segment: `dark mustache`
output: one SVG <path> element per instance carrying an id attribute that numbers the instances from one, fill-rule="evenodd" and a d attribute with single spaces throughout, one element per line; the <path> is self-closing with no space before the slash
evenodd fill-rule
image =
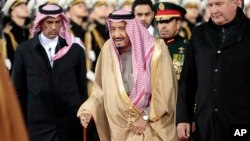
<path id="1" fill-rule="evenodd" d="M 160 31 L 160 33 L 166 32 L 170 32 L 167 30 L 162 30 L 164 31 Z"/>
<path id="2" fill-rule="evenodd" d="M 125 38 L 123 38 L 116 38 L 113 40 L 121 40 Z"/>

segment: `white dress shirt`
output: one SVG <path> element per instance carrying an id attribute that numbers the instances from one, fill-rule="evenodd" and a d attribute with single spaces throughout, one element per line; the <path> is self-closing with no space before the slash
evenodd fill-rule
<path id="1" fill-rule="evenodd" d="M 149 33 L 152 35 L 154 35 L 154 28 L 151 24 L 148 28 Z"/>
<path id="2" fill-rule="evenodd" d="M 40 35 L 39 33 L 39 40 L 40 42 L 44 48 L 47 54 L 48 58 L 50 62 L 51 67 L 53 67 L 52 55 L 53 56 L 54 56 L 56 47 L 58 43 L 59 38 L 58 36 L 53 39 L 50 39 L 46 37 L 42 32 Z"/>

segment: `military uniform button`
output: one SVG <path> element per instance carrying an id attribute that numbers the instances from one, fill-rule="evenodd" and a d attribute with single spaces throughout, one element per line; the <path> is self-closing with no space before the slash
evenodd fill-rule
<path id="1" fill-rule="evenodd" d="M 215 108 L 214 111 L 217 112 L 220 110 L 217 108 Z"/>
<path id="2" fill-rule="evenodd" d="M 218 91 L 215 87 L 213 90 L 214 92 L 218 92 Z"/>

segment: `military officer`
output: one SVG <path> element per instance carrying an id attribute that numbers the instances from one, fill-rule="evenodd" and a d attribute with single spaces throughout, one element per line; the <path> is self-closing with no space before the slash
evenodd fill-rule
<path id="1" fill-rule="evenodd" d="M 67 3 L 67 7 L 70 20 L 70 29 L 71 33 L 72 33 L 77 37 L 79 37 L 84 43 L 85 38 L 85 34 L 87 29 L 86 24 L 86 19 L 88 15 L 88 10 L 87 8 L 84 0 L 68 0 Z"/>
<path id="2" fill-rule="evenodd" d="M 172 58 L 177 77 L 179 80 L 181 70 L 183 65 L 184 58 L 184 54 L 187 43 L 187 40 L 178 34 L 182 23 L 182 20 L 185 14 L 186 14 L 186 10 L 180 6 L 170 2 L 159 2 L 161 3 L 157 3 L 154 5 L 154 9 L 156 13 L 155 18 L 157 28 L 159 32 L 159 36 L 164 39 L 164 40 L 168 47 L 169 52 Z"/>
<path id="3" fill-rule="evenodd" d="M 10 20 L 4 28 L 3 33 L 4 31 L 4 37 L 6 44 L 6 54 L 5 63 L 7 67 L 10 71 L 11 73 L 11 66 L 13 65 L 14 61 L 14 57 L 15 51 L 18 45 L 19 44 L 24 41 L 28 40 L 29 36 L 29 29 L 25 22 L 29 16 L 28 8 L 27 8 L 26 4 L 26 0 L 7 0 L 2 10 L 5 16 L 10 17 Z"/>

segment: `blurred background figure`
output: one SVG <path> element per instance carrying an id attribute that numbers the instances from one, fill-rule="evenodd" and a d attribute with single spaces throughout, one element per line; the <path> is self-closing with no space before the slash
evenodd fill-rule
<path id="1" fill-rule="evenodd" d="M 126 0 L 121 4 L 119 9 L 122 10 L 132 11 L 132 5 L 134 0 Z"/>
<path id="2" fill-rule="evenodd" d="M 58 4 L 58 0 L 29 0 L 27 6 L 28 7 L 31 19 L 33 21 L 36 15 L 37 15 L 38 9 L 39 6 L 46 3 L 57 4 Z"/>
<path id="3" fill-rule="evenodd" d="M 182 23 L 182 31 L 180 33 L 181 36 L 189 40 L 191 37 L 192 31 L 193 29 L 200 20 L 199 13 L 200 2 L 202 1 L 199 0 L 183 0 L 181 4 L 181 6 L 185 8 L 187 12 L 184 19 Z"/>
<path id="4" fill-rule="evenodd" d="M 249 17 L 250 19 L 250 0 L 245 4 L 244 11 L 244 12 L 248 19 Z"/>
<path id="5" fill-rule="evenodd" d="M 116 4 L 113 2 L 108 2 L 108 4 L 107 15 L 111 13 L 115 10 L 116 10 Z"/>
<path id="6" fill-rule="evenodd" d="M 88 30 L 86 34 L 85 44 L 87 51 L 87 70 L 89 71 L 88 76 L 89 80 L 93 81 L 94 79 L 94 75 L 93 77 L 92 72 L 94 72 L 97 59 L 97 58 L 104 43 L 109 37 L 109 33 L 106 26 L 106 19 L 108 15 L 107 11 L 108 9 L 108 4 L 104 1 L 97 1 L 93 6 L 93 8 L 90 14 L 90 18 L 94 18 L 93 19 L 89 19 L 91 23 L 90 24 L 88 28 Z"/>
<path id="7" fill-rule="evenodd" d="M 29 17 L 29 12 L 26 4 L 26 0 L 7 0 L 2 10 L 4 14 L 4 16 L 8 17 L 10 20 L 4 26 L 3 33 L 4 31 L 4 37 L 6 45 L 6 54 L 4 60 L 7 67 L 11 74 L 12 70 L 12 64 L 13 66 L 15 52 L 18 45 L 19 44 L 24 41 L 28 39 L 30 34 L 29 33 L 29 26 L 28 28 L 29 22 L 27 22 Z"/>
<path id="8" fill-rule="evenodd" d="M 208 22 L 209 18 L 210 18 L 210 14 L 208 6 L 208 4 L 207 0 L 203 0 L 201 3 L 200 7 L 199 12 L 201 16 L 201 21 L 197 24 L 205 23 L 203 22 Z"/>
<path id="9" fill-rule="evenodd" d="M 97 59 L 100 53 L 101 49 L 105 42 L 109 37 L 109 33 L 107 28 L 106 25 L 106 19 L 110 11 L 111 12 L 112 11 L 112 7 L 105 1 L 98 1 L 93 4 L 93 6 L 89 15 L 89 20 L 88 18 L 89 23 L 87 31 L 85 35 L 85 38 L 84 43 L 86 47 L 86 64 L 87 68 L 88 88 L 88 95 L 90 96 L 92 89 L 93 83 L 95 76 L 94 72 L 97 61 Z M 87 140 L 94 141 L 99 141 L 99 139 L 97 131 L 94 124 L 94 121 L 92 120 L 88 129 L 87 130 Z"/>
<path id="10" fill-rule="evenodd" d="M 168 2 L 173 3 L 179 5 L 180 3 L 180 1 L 178 0 L 158 0 L 159 4 L 161 2 Z"/>
<path id="11" fill-rule="evenodd" d="M 85 0 L 66 0 L 66 6 L 63 7 L 66 8 L 70 21 L 70 32 L 76 36 L 77 37 L 79 37 L 83 43 L 85 39 L 85 35 L 87 28 L 87 24 L 88 10 L 86 5 L 84 1 Z"/>
<path id="12" fill-rule="evenodd" d="M 153 4 L 151 0 L 135 0 L 132 4 L 132 11 L 133 11 L 135 15 L 135 19 L 139 21 L 141 23 L 142 23 L 145 28 L 147 28 L 151 35 L 154 35 L 155 30 L 153 26 L 151 25 L 154 18 L 154 15 Z"/>
<path id="13" fill-rule="evenodd" d="M 15 94 L 13 87 L 10 80 L 9 74 L 2 59 L 0 59 L 0 109 L 0 122 L 1 120 L 0 129 L 0 137 L 1 141 L 28 141 L 28 136 L 27 132 L 21 112 L 18 101 Z"/>
<path id="14" fill-rule="evenodd" d="M 119 4 L 116 3 L 123 0 L 117 0 L 119 1 L 115 0 L 84 0 L 88 8 L 92 8 L 95 3 L 98 2 L 106 2 L 108 4 L 114 4 L 115 6 Z"/>
<path id="15" fill-rule="evenodd" d="M 2 33 L 3 29 L 3 22 L 0 22 L 0 59 L 3 59 L 3 61 L 6 57 L 6 52 L 7 54 L 6 49 L 6 44 L 4 39 L 3 41 L 3 31 Z M 2 11 L 1 13 L 0 11 L 0 21 L 3 21 L 3 16 L 4 16 Z M 3 7 L 4 1 L 0 1 L 0 7 Z"/>

